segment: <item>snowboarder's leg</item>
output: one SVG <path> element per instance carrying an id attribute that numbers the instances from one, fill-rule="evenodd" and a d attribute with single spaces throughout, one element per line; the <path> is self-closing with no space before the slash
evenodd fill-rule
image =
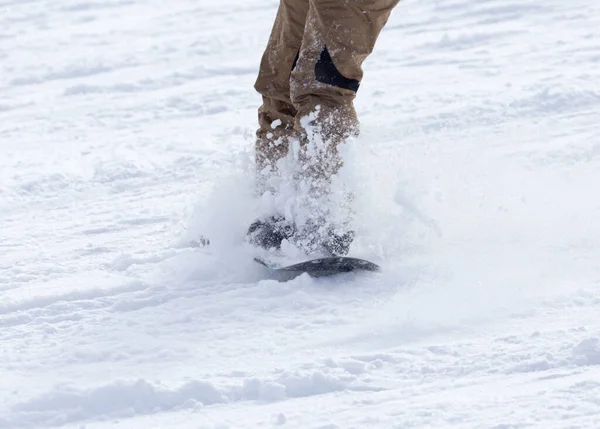
<path id="1" fill-rule="evenodd" d="M 347 203 L 341 203 L 339 195 L 331 196 L 330 180 L 343 164 L 336 148 L 349 137 L 358 134 L 359 122 L 353 104 L 363 75 L 362 64 L 371 53 L 380 34 L 398 0 L 309 0 L 310 4 L 299 57 L 295 67 L 292 71 L 290 84 L 291 100 L 297 112 L 294 127 L 300 138 L 301 148 L 299 152 L 303 189 L 307 190 L 306 195 L 302 200 L 305 211 L 310 213 L 311 219 L 298 226 L 294 238 L 295 242 L 309 253 L 326 251 L 329 255 L 346 255 L 355 236 L 351 226 L 352 214 L 351 206 L 352 194 L 347 195 Z"/>
<path id="2" fill-rule="evenodd" d="M 258 111 L 259 126 L 256 143 L 256 163 L 258 172 L 274 167 L 275 162 L 287 153 L 288 147 L 288 140 L 294 133 L 294 123 L 297 111 L 290 99 L 290 75 L 296 63 L 304 34 L 305 22 L 309 7 L 309 0 L 281 0 L 272 31 L 265 51 L 262 58 L 258 77 L 255 84 L 255 88 L 263 97 L 263 103 Z"/>

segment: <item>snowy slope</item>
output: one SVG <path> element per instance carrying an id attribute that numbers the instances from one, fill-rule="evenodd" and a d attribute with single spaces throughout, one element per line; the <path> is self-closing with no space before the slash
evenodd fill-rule
<path id="1" fill-rule="evenodd" d="M 264 279 L 239 241 L 253 215 L 247 177 L 259 97 L 251 88 L 278 2 L 274 0 L 171 1 L 0 0 L 0 428 L 300 428 L 600 428 L 600 34 L 600 4 L 582 0 L 440 0 L 400 2 L 367 64 L 356 105 L 364 127 L 361 138 L 347 145 L 344 177 L 356 192 L 358 240 L 351 251 L 383 264 L 382 274 L 314 280 L 304 276 L 284 284 Z M 201 232 L 213 238 L 213 250 L 190 248 L 185 244 Z"/>

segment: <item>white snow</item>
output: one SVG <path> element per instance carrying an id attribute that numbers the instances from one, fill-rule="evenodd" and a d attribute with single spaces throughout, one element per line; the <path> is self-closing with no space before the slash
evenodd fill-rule
<path id="1" fill-rule="evenodd" d="M 524 0 L 402 0 L 393 14 L 366 66 L 356 104 L 364 131 L 344 148 L 345 166 L 342 177 L 355 192 L 358 237 L 351 252 L 382 264 L 382 274 L 316 279 L 303 276 L 284 283 L 265 279 L 240 241 L 255 212 L 249 175 L 259 95 L 252 88 L 278 3 L 274 0 L 144 0 L 0 0 L 0 429 L 198 428 L 596 428 L 600 426 L 600 8 L 594 1 Z M 186 244 L 200 233 L 211 237 L 211 249 L 195 249 Z"/>

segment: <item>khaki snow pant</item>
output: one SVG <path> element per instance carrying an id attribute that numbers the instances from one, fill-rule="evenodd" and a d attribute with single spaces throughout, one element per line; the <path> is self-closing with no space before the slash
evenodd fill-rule
<path id="1" fill-rule="evenodd" d="M 287 154 L 289 138 L 298 138 L 301 143 L 307 132 L 307 128 L 316 126 L 333 151 L 347 137 L 358 133 L 358 121 L 353 102 L 363 75 L 362 63 L 372 51 L 376 41 L 398 0 L 281 0 L 267 47 L 261 61 L 259 74 L 254 87 L 263 96 L 263 103 L 258 112 L 259 128 L 257 132 L 256 151 L 256 162 L 258 171 L 274 166 L 276 161 Z M 309 114 L 313 114 L 310 120 L 305 119 Z"/>

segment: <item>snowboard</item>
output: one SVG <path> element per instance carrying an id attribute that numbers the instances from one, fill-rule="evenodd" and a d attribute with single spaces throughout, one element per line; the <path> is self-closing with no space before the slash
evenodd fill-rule
<path id="1" fill-rule="evenodd" d="M 364 259 L 349 257 L 324 257 L 322 258 L 311 259 L 302 262 L 289 265 L 283 265 L 275 263 L 271 263 L 266 260 L 259 258 L 254 258 L 255 261 L 269 270 L 271 274 L 278 278 L 286 280 L 291 279 L 304 273 L 308 274 L 312 277 L 319 277 L 332 276 L 337 274 L 362 271 L 373 272 L 377 272 L 382 269 L 376 264 Z"/>

